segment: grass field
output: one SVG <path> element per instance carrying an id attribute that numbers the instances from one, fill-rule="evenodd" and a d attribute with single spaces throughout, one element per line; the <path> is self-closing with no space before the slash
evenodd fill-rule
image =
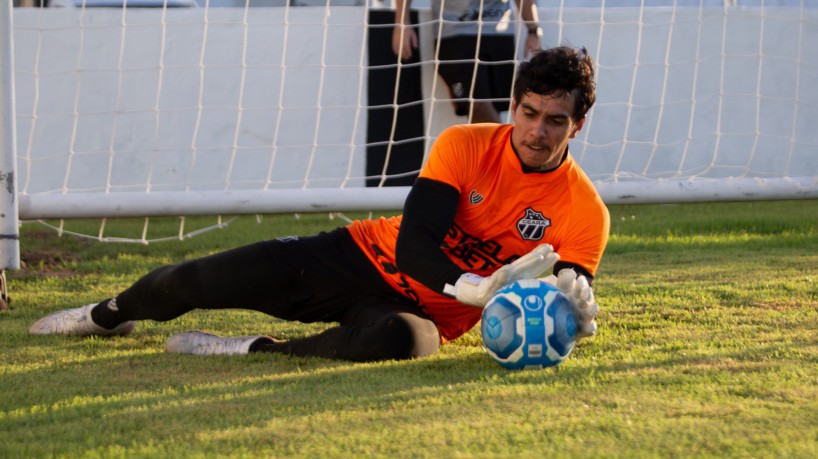
<path id="1" fill-rule="evenodd" d="M 344 223 L 324 216 L 241 218 L 227 228 L 184 241 L 150 245 L 104 244 L 57 236 L 37 225 L 24 224 L 21 246 L 27 268 L 8 274 L 13 308 L 0 314 L 0 457 L 157 457 L 665 457 L 818 458 L 818 201 L 612 206 L 612 237 L 594 287 L 601 307 L 599 335 L 580 344 L 565 363 L 544 371 L 507 371 L 494 364 L 482 350 L 478 329 L 443 347 L 436 356 L 414 361 L 361 364 L 270 355 L 207 358 L 163 353 L 164 340 L 176 331 L 199 329 L 224 334 L 266 333 L 284 338 L 311 334 L 324 326 L 284 323 L 253 312 L 192 313 L 170 323 L 143 323 L 129 337 L 112 339 L 27 336 L 28 325 L 44 314 L 110 297 L 152 267 L 250 242 L 290 234 L 310 234 Z M 121 224 L 139 237 L 142 221 Z M 96 234 L 92 223 L 77 222 L 78 230 Z"/>

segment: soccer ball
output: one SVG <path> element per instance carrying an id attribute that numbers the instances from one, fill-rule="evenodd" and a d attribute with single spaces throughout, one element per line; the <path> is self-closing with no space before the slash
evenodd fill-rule
<path id="1" fill-rule="evenodd" d="M 501 366 L 511 369 L 548 367 L 559 364 L 569 356 L 575 344 L 576 322 L 569 300 L 554 286 L 539 280 L 532 279 L 517 281 L 497 291 L 488 302 L 482 314 L 481 332 L 484 345 L 491 357 Z"/>

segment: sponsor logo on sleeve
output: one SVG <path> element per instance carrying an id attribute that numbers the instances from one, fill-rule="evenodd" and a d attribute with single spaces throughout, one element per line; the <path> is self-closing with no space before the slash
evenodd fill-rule
<path id="1" fill-rule="evenodd" d="M 472 190 L 469 195 L 469 200 L 470 204 L 475 205 L 479 203 L 484 199 L 483 195 L 482 195 L 475 190 Z"/>

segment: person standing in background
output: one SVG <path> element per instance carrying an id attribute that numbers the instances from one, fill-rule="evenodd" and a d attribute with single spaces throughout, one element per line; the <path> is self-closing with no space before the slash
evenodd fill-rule
<path id="1" fill-rule="evenodd" d="M 440 61 L 438 72 L 446 83 L 453 101 L 455 112 L 458 116 L 468 116 L 471 123 L 500 122 L 500 112 L 507 110 L 514 77 L 517 50 L 515 32 L 518 28 L 512 19 L 513 13 L 510 0 L 431 0 L 432 15 L 435 20 L 436 59 Z M 408 60 L 418 48 L 418 36 L 410 21 L 411 0 L 395 0 L 395 24 L 392 40 L 393 53 L 401 60 Z M 536 0 L 515 0 L 525 35 L 525 51 L 526 57 L 541 47 L 542 30 L 539 26 Z"/>

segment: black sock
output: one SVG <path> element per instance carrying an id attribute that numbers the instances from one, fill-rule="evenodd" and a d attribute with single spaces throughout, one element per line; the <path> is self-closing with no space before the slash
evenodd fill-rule
<path id="1" fill-rule="evenodd" d="M 263 337 L 258 339 L 253 342 L 248 350 L 249 353 L 256 352 L 279 352 L 277 344 L 282 344 L 270 338 Z"/>
<path id="2" fill-rule="evenodd" d="M 114 298 L 105 300 L 94 306 L 91 312 L 91 317 L 94 323 L 106 329 L 112 329 L 126 321 L 119 317 L 120 313 L 116 305 L 116 302 Z"/>

